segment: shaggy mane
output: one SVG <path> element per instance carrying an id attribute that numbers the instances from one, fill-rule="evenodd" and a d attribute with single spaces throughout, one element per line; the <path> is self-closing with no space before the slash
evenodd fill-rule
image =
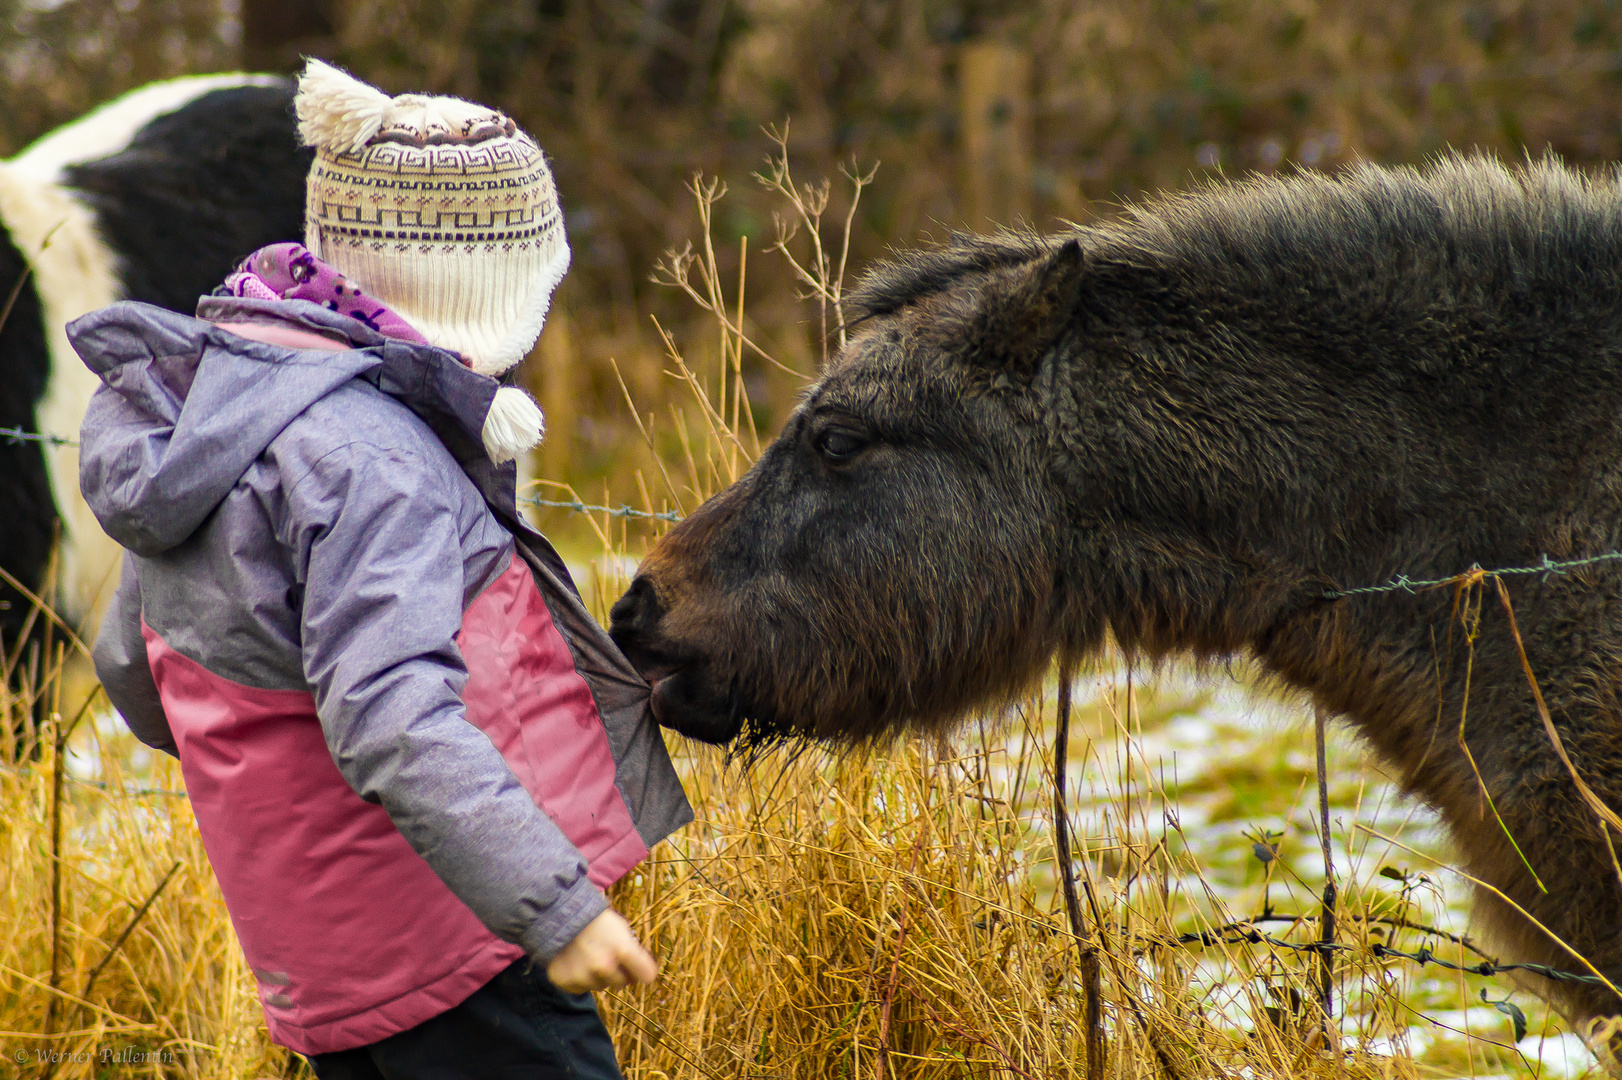
<path id="1" fill-rule="evenodd" d="M 1212 182 L 1189 191 L 1162 195 L 1128 207 L 1121 217 L 1050 235 L 1007 230 L 989 235 L 955 232 L 944 244 L 900 253 L 871 267 L 845 301 L 853 322 L 893 312 L 979 275 L 1036 261 L 1073 236 L 1081 240 L 1090 260 L 1118 264 L 1182 267 L 1195 278 L 1275 287 L 1280 278 L 1332 295 L 1340 283 L 1406 278 L 1420 260 L 1464 290 L 1570 279 L 1574 265 L 1605 275 L 1613 288 L 1622 247 L 1622 176 L 1616 168 L 1589 175 L 1567 169 L 1553 154 L 1513 167 L 1487 156 L 1453 154 L 1419 167 L 1359 165 L 1335 174 L 1313 172 Z"/>

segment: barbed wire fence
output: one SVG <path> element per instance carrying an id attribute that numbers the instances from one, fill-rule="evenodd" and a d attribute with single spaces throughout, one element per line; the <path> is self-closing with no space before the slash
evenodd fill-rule
<path id="1" fill-rule="evenodd" d="M 683 515 L 674 511 L 659 512 L 642 510 L 623 504 L 618 507 L 589 504 L 576 500 L 549 500 L 531 496 L 520 496 L 518 500 L 521 504 L 543 508 L 564 509 L 579 513 L 601 514 L 628 519 L 661 521 L 673 523 L 681 521 Z M 0 442 L 13 445 L 33 443 L 55 447 L 79 448 L 79 440 L 56 434 L 33 432 L 14 427 L 0 427 Z"/>
<path id="2" fill-rule="evenodd" d="M 1382 584 L 1323 591 L 1322 599 L 1336 599 L 1401 591 L 1411 593 L 1470 581 L 1485 580 L 1508 576 L 1561 574 L 1569 570 L 1622 559 L 1622 552 L 1607 552 L 1598 555 L 1568 560 L 1553 560 L 1545 554 L 1537 564 L 1484 570 L 1477 565 L 1452 576 L 1432 579 L 1415 579 L 1400 573 Z M 587 503 L 577 500 L 548 500 L 533 496 L 520 496 L 518 501 L 525 505 L 639 520 L 653 520 L 674 523 L 680 522 L 685 516 L 676 511 L 649 511 L 622 504 L 617 507 Z M 78 448 L 79 440 L 57 434 L 32 432 L 13 427 L 0 427 L 0 441 L 13 444 L 36 443 L 57 447 Z"/>

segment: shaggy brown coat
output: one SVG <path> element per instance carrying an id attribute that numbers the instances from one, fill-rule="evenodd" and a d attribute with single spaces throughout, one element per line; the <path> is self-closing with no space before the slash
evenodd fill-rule
<path id="1" fill-rule="evenodd" d="M 1587 179 L 1551 161 L 1516 169 L 1461 157 L 1422 170 L 1373 168 L 1218 186 L 1132 210 L 1121 222 L 1057 237 L 962 237 L 875 268 L 852 298 L 856 333 L 752 471 L 669 533 L 614 611 L 614 637 L 653 679 L 660 718 L 693 737 L 727 741 L 742 729 L 852 740 L 947 724 L 1025 693 L 1058 655 L 1083 659 L 1112 638 L 1132 655 L 1218 660 L 1242 655 L 1351 723 L 1451 828 L 1464 868 L 1500 889 L 1616 981 L 1622 980 L 1622 890 L 1604 830 L 1546 736 L 1503 609 L 1489 592 L 1472 639 L 1456 616 L 1457 590 L 1327 596 L 1404 574 L 1417 579 L 1622 550 L 1622 182 L 1615 173 Z M 1622 805 L 1622 565 L 1611 561 L 1562 574 L 1505 579 L 1528 657 L 1574 767 L 1612 808 Z M 1484 892 L 1480 908 L 1510 958 L 1586 970 L 1523 916 Z M 1611 991 L 1567 983 L 1549 991 L 1578 1019 L 1619 1011 Z M 1549 893 L 1541 893 L 1487 806 L 1487 793 Z"/>

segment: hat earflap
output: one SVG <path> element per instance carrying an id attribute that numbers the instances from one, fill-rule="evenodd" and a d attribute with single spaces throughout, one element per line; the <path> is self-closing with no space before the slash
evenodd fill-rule
<path id="1" fill-rule="evenodd" d="M 304 144 L 331 153 L 359 153 L 380 130 L 393 100 L 389 95 L 335 67 L 315 59 L 309 59 L 299 78 L 295 103 L 300 138 Z"/>
<path id="2" fill-rule="evenodd" d="M 540 443 L 544 435 L 544 417 L 538 406 L 528 394 L 516 387 L 504 386 L 497 390 L 483 425 L 482 437 L 485 448 L 492 462 L 499 464 L 512 460 Z"/>

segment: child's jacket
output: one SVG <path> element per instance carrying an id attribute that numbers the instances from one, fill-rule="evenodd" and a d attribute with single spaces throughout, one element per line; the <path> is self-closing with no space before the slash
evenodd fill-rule
<path id="1" fill-rule="evenodd" d="M 545 963 L 607 906 L 600 890 L 646 857 L 647 848 L 692 817 L 647 704 L 649 689 L 583 607 L 557 554 L 515 511 L 513 466 L 494 467 L 484 455 L 479 432 L 498 384 L 435 347 L 390 339 L 311 302 L 208 298 L 195 319 L 137 303 L 114 304 L 69 325 L 73 346 L 105 382 L 92 399 L 82 431 L 81 484 L 106 530 L 128 549 L 121 585 L 96 645 L 97 669 L 114 704 L 143 742 L 178 755 L 205 845 L 256 978 L 274 1040 L 308 1055 L 364 1045 L 443 1013 L 525 953 Z M 342 352 L 268 343 L 317 333 Z"/>

